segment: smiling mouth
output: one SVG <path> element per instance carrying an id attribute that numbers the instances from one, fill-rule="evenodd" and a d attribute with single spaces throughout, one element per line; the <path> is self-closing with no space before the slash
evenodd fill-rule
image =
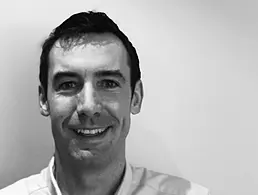
<path id="1" fill-rule="evenodd" d="M 103 134 L 112 126 L 107 126 L 109 127 L 102 128 L 88 129 L 84 128 L 74 129 L 73 130 L 77 135 L 89 137 L 98 136 Z"/>

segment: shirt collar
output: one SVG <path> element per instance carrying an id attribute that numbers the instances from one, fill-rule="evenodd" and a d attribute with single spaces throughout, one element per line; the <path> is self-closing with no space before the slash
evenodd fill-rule
<path id="1" fill-rule="evenodd" d="M 126 162 L 126 168 L 124 176 L 120 186 L 119 187 L 116 193 L 116 195 L 127 195 L 129 191 L 131 183 L 132 183 L 132 170 L 130 164 Z M 53 156 L 50 161 L 48 167 L 48 172 L 49 176 L 48 178 L 49 182 L 49 187 L 51 194 L 52 195 L 62 195 L 62 194 L 59 188 L 56 180 L 54 176 L 53 169 L 54 171 L 54 160 L 55 160 L 54 156 Z"/>

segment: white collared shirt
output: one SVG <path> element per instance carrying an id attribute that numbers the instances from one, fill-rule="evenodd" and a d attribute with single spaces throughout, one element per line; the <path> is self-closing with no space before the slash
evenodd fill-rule
<path id="1" fill-rule="evenodd" d="M 118 190 L 117 191 L 116 195 L 210 195 L 209 190 L 202 186 L 179 177 L 174 176 L 156 172 L 146 169 L 146 168 L 134 166 L 128 163 L 127 163 L 124 177 Z M 1 190 L 0 191 L 0 195 L 62 195 L 60 190 L 54 177 L 53 171 L 54 163 L 54 157 L 52 157 L 48 167 L 44 169 L 38 174 L 22 179 L 11 185 Z"/>

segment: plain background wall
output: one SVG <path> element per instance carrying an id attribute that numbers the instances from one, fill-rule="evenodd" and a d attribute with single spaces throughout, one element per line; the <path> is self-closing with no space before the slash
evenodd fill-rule
<path id="1" fill-rule="evenodd" d="M 51 136 L 50 121 L 39 114 L 37 90 L 40 47 L 42 42 L 54 27 L 58 25 L 73 13 L 93 9 L 106 12 L 120 27 L 128 36 L 137 48 L 140 59 L 145 92 L 142 113 L 132 118 L 132 124 L 127 146 L 128 161 L 156 170 L 180 176 L 203 185 L 211 189 L 213 195 L 230 195 L 257 194 L 258 178 L 258 69 L 258 2 L 245 0 L 208 0 L 204 1 L 140 0 L 92 1 L 84 0 L 64 1 L 2 0 L 0 8 L 0 70 L 0 102 L 1 106 L 0 123 L 0 188 L 5 186 L 21 178 L 38 172 L 46 166 L 53 152 L 53 141 Z"/>

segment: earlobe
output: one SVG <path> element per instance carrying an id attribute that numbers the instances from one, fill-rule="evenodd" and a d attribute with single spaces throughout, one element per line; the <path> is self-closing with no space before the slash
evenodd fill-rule
<path id="1" fill-rule="evenodd" d="M 49 116 L 49 107 L 46 95 L 45 96 L 45 92 L 42 86 L 39 86 L 38 90 L 39 88 L 38 94 L 39 92 L 39 99 L 40 113 L 44 116 Z"/>
<path id="2" fill-rule="evenodd" d="M 143 85 L 141 80 L 140 80 L 136 83 L 133 95 L 131 102 L 131 113 L 134 114 L 138 114 L 140 112 L 143 99 Z"/>

